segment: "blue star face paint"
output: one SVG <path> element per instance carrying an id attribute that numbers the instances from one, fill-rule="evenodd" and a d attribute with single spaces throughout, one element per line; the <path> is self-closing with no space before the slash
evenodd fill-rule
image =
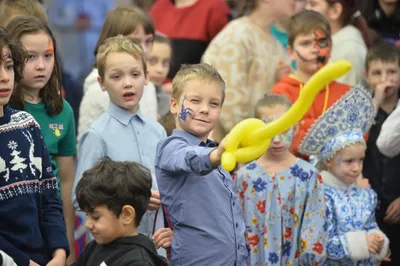
<path id="1" fill-rule="evenodd" d="M 187 101 L 187 95 L 185 95 L 182 101 L 181 110 L 181 112 L 179 114 L 179 119 L 184 120 L 182 121 L 186 121 L 186 119 L 188 116 L 192 117 L 192 113 L 194 112 L 193 109 L 189 108 L 185 108 L 184 103 L 186 99 Z"/>
<path id="2" fill-rule="evenodd" d="M 293 126 L 286 131 L 278 135 L 274 136 L 271 140 L 273 142 L 274 140 L 278 140 L 282 142 L 286 147 L 290 147 L 291 146 L 294 134 L 294 131 Z M 265 123 L 269 123 L 277 119 L 278 118 L 274 115 L 272 115 L 268 118 L 263 117 L 262 119 Z"/>

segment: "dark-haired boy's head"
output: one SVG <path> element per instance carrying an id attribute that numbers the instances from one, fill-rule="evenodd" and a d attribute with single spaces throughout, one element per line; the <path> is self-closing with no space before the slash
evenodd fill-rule
<path id="1" fill-rule="evenodd" d="M 137 234 L 137 229 L 149 203 L 151 192 L 152 180 L 150 171 L 140 164 L 133 162 L 116 162 L 107 157 L 101 160 L 92 168 L 84 172 L 82 179 L 79 182 L 76 189 L 76 196 L 80 208 L 88 214 L 86 226 L 92 233 L 98 244 L 106 244 L 111 242 L 118 238 Z"/>
<path id="2" fill-rule="evenodd" d="M 366 61 L 366 71 L 365 75 L 366 79 L 371 87 L 376 90 L 380 85 L 385 87 L 385 99 L 397 95 L 400 84 L 400 54 L 396 46 L 389 42 L 385 41 L 381 41 L 371 47 L 368 51 Z"/>

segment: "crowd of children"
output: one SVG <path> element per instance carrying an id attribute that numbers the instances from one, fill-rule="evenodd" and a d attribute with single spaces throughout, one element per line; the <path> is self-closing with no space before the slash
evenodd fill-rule
<path id="1" fill-rule="evenodd" d="M 65 99 L 57 42 L 42 5 L 34 0 L 17 0 L 14 7 L 9 0 L 0 0 L 0 7 L 8 12 L 0 14 L 0 266 L 116 265 L 236 265 L 400 265 L 400 166 L 400 112 L 400 50 L 393 43 L 379 39 L 373 40 L 357 2 L 352 0 L 246 0 L 238 10 L 243 16 L 230 22 L 232 14 L 224 0 L 159 1 L 147 12 L 135 6 L 117 6 L 106 17 L 94 50 L 95 60 L 92 72 L 86 77 L 78 122 L 75 111 Z M 302 120 L 281 134 L 274 136 L 268 149 L 260 158 L 237 167 L 231 174 L 220 167 L 227 134 L 235 124 L 246 118 L 255 117 L 267 124 L 280 119 L 298 99 L 306 83 L 325 65 L 339 59 L 349 60 L 353 67 L 348 74 L 322 88 Z M 87 244 L 80 251 L 75 244 L 75 219 L 84 215 Z M 279 28 L 282 40 L 275 40 Z"/>

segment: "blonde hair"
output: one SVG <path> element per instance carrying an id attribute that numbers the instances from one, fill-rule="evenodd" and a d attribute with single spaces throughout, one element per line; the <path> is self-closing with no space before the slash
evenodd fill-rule
<path id="1" fill-rule="evenodd" d="M 173 94 L 172 92 L 172 98 L 178 100 L 182 93 L 182 92 L 188 81 L 195 80 L 203 80 L 212 82 L 216 82 L 220 84 L 222 88 L 222 104 L 225 97 L 225 83 L 221 76 L 215 68 L 207 64 L 201 63 L 203 64 L 182 65 L 180 69 L 173 80 L 172 85 Z"/>
<path id="2" fill-rule="evenodd" d="M 100 46 L 96 58 L 96 63 L 100 77 L 104 79 L 104 75 L 107 56 L 111 53 L 127 53 L 135 58 L 136 60 L 141 61 L 143 68 L 145 74 L 147 71 L 146 58 L 143 49 L 129 37 L 120 35 L 106 39 L 104 43 Z"/>
<path id="3" fill-rule="evenodd" d="M 8 22 L 14 17 L 19 16 L 32 16 L 37 18 L 45 23 L 49 22 L 48 21 L 48 17 L 46 11 L 42 5 L 42 4 L 37 1 L 31 0 L 0 0 L 0 26 L 5 27 Z"/>
<path id="4" fill-rule="evenodd" d="M 325 31 L 329 38 L 331 38 L 331 28 L 328 20 L 321 14 L 317 12 L 309 10 L 304 10 L 292 16 L 289 22 L 288 31 L 288 45 L 293 46 L 295 39 L 301 34 L 309 34 L 313 33 L 316 29 L 322 29 Z"/>
<path id="5" fill-rule="evenodd" d="M 261 119 L 263 115 L 261 114 L 260 109 L 260 108 L 267 107 L 272 108 L 276 106 L 281 105 L 285 106 L 289 109 L 292 105 L 292 104 L 286 96 L 282 94 L 277 94 L 270 92 L 266 94 L 265 94 L 263 98 L 258 101 L 255 107 L 254 111 L 255 115 L 254 116 L 259 119 Z"/>

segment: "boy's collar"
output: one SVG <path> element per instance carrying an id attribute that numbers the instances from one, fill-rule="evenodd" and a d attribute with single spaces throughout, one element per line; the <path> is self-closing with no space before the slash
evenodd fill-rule
<path id="1" fill-rule="evenodd" d="M 206 142 L 203 141 L 197 137 L 185 131 L 177 129 L 174 129 L 172 135 L 179 136 L 184 138 L 192 145 L 210 147 L 215 147 L 217 146 L 216 143 L 208 139 L 207 140 Z"/>
<path id="2" fill-rule="evenodd" d="M 121 123 L 125 125 L 128 125 L 133 116 L 140 118 L 137 120 L 144 124 L 145 122 L 143 116 L 140 111 L 140 105 L 137 112 L 135 113 L 137 114 L 132 114 L 127 111 L 124 109 L 116 105 L 112 102 L 110 101 L 108 109 L 108 111 L 112 117 L 113 116 L 116 119 Z"/>

